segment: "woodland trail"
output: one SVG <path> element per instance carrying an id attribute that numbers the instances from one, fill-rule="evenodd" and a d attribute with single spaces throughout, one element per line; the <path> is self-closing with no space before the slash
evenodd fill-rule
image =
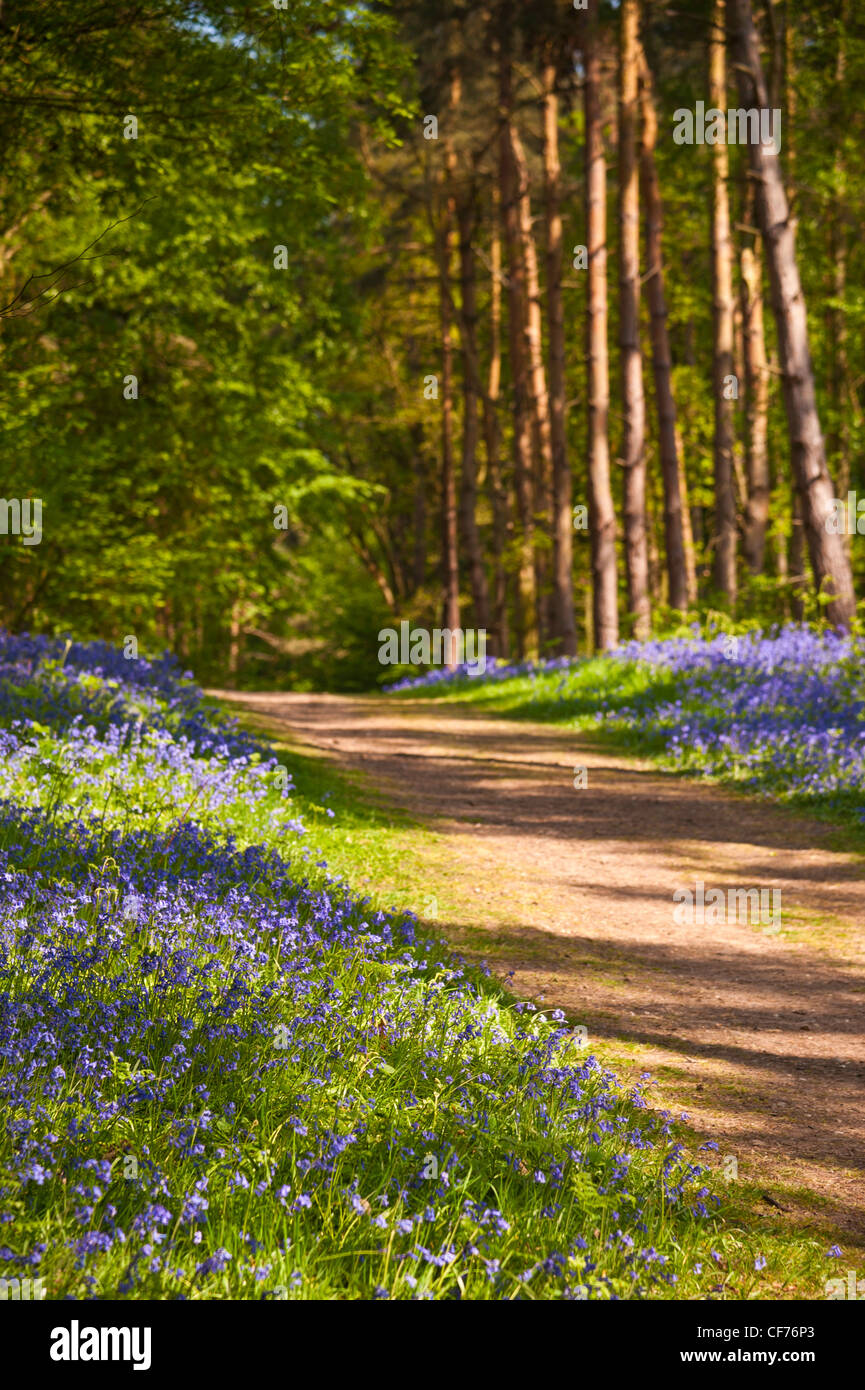
<path id="1" fill-rule="evenodd" d="M 832 829 L 764 802 L 658 770 L 650 764 L 599 747 L 563 728 L 512 721 L 429 700 L 294 694 L 225 695 L 277 731 L 366 776 L 385 796 L 434 828 L 447 845 L 445 874 L 440 860 L 416 863 L 417 900 L 404 903 L 423 917 L 431 896 L 439 903 L 436 924 L 466 957 L 486 959 L 500 979 L 512 971 L 514 992 L 548 1008 L 561 1007 L 625 1074 L 649 1070 L 659 1083 L 651 1103 L 687 1113 L 694 1131 L 719 1142 L 719 1155 L 736 1158 L 740 1178 L 764 1185 L 767 1202 L 796 1221 L 822 1212 L 861 1246 L 865 1238 L 865 860 L 831 849 Z M 782 931 L 750 924 L 680 925 L 673 920 L 673 891 L 700 881 L 717 888 L 781 888 Z M 574 788 L 576 765 L 587 768 L 587 786 Z"/>

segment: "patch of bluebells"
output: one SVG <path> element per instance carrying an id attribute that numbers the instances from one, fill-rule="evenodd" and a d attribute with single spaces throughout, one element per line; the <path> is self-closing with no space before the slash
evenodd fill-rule
<path id="1" fill-rule="evenodd" d="M 788 797 L 827 799 L 853 808 L 860 819 L 865 819 L 865 654 L 859 641 L 846 635 L 792 623 L 771 632 L 626 644 L 615 654 L 620 660 L 647 664 L 658 678 L 643 695 L 624 706 L 602 710 L 607 727 L 622 727 L 647 740 L 660 740 L 665 752 L 683 769 L 731 778 L 750 788 Z"/>
<path id="2" fill-rule="evenodd" d="M 570 669 L 573 661 L 567 657 L 511 662 L 492 656 L 486 656 L 485 668 L 481 673 L 475 664 L 461 663 L 452 668 L 442 667 L 432 667 L 416 676 L 408 675 L 381 687 L 388 692 L 433 688 L 442 685 L 470 683 L 481 681 L 500 681 L 525 676 L 539 675 Z"/>
<path id="3" fill-rule="evenodd" d="M 0 1275 L 28 1266 L 45 1278 L 49 1297 L 277 1297 L 351 1294 L 369 1297 L 566 1297 L 574 1285 L 592 1297 L 669 1295 L 677 1250 L 714 1229 L 703 1171 L 674 1143 L 672 1117 L 646 1107 L 642 1082 L 627 1093 L 597 1059 L 575 1049 L 563 1016 L 509 1010 L 485 993 L 461 964 L 418 935 L 412 914 L 386 915 L 306 865 L 272 790 L 256 794 L 273 760 L 252 737 L 212 719 L 174 663 L 128 660 L 104 646 L 4 637 L 0 643 L 0 716 L 6 719 L 0 827 Z M 71 772 L 64 782 L 41 770 L 53 753 Z M 693 1267 L 691 1248 L 678 1267 Z"/>
<path id="4" fill-rule="evenodd" d="M 860 639 L 802 624 L 788 624 L 768 631 L 702 636 L 696 626 L 689 636 L 623 644 L 598 660 L 622 671 L 622 683 L 605 679 L 595 701 L 585 683 L 585 661 L 564 658 L 515 664 L 497 663 L 486 673 L 472 678 L 475 683 L 530 676 L 541 685 L 544 676 L 562 673 L 557 683 L 543 690 L 551 708 L 560 705 L 564 716 L 578 708 L 585 723 L 625 733 L 636 745 L 656 749 L 683 770 L 731 779 L 748 788 L 787 798 L 819 799 L 865 820 L 865 653 Z M 416 689 L 444 683 L 466 685 L 466 673 L 437 671 L 399 682 L 390 689 Z M 633 667 L 645 672 L 645 688 L 634 694 Z"/>

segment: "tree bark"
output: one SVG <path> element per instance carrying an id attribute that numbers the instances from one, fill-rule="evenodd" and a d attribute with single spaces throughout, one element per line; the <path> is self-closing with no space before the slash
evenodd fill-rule
<path id="1" fill-rule="evenodd" d="M 520 657 L 535 656 L 538 649 L 537 600 L 534 560 L 534 514 L 532 481 L 533 457 L 531 434 L 529 373 L 524 344 L 525 302 L 525 276 L 519 222 L 519 189 L 514 165 L 512 136 L 513 106 L 511 59 L 503 40 L 500 57 L 500 169 L 501 200 L 508 271 L 508 336 L 513 418 L 514 479 L 520 526 L 519 598 L 517 624 Z"/>
<path id="2" fill-rule="evenodd" d="M 713 451 L 715 503 L 714 544 L 714 583 L 731 611 L 735 610 L 737 593 L 736 576 L 736 512 L 733 463 L 734 439 L 734 407 L 730 392 L 734 375 L 734 331 L 733 256 L 727 183 L 729 162 L 726 141 L 719 139 L 713 146 L 712 256 L 713 266 L 713 367 L 714 435 Z M 725 0 L 714 0 L 710 43 L 710 107 L 727 112 L 727 91 Z"/>
<path id="3" fill-rule="evenodd" d="M 640 150 L 641 183 L 645 212 L 647 267 L 646 292 L 649 309 L 653 370 L 658 418 L 659 446 L 664 498 L 664 527 L 669 606 L 683 612 L 696 598 L 696 580 L 690 589 L 686 557 L 684 528 L 687 500 L 681 489 L 675 402 L 672 389 L 670 344 L 668 335 L 662 243 L 663 208 L 654 153 L 657 136 L 657 126 L 651 74 L 645 54 L 640 50 L 640 100 L 642 120 Z"/>
<path id="4" fill-rule="evenodd" d="M 471 587 L 475 626 L 486 631 L 489 625 L 488 587 L 476 517 L 477 493 L 477 456 L 479 437 L 477 362 L 477 302 L 473 237 L 475 226 L 472 195 L 470 190 L 458 205 L 459 249 L 461 295 L 461 335 L 463 346 L 463 428 L 460 497 L 460 535 Z"/>
<path id="5" fill-rule="evenodd" d="M 646 639 L 650 632 L 650 612 L 646 513 L 645 402 L 639 330 L 640 289 L 639 256 L 639 183 L 636 145 L 638 100 L 639 0 L 621 0 L 619 102 L 619 271 L 620 293 L 620 355 L 624 422 L 623 427 L 622 462 L 624 469 L 624 500 L 623 511 L 628 610 L 635 638 Z"/>
<path id="6" fill-rule="evenodd" d="M 455 210 L 452 190 L 455 156 L 452 144 L 448 139 L 444 147 L 446 171 L 442 179 L 439 215 L 439 243 L 440 311 L 442 355 L 441 417 L 442 439 L 441 510 L 442 558 L 442 616 L 444 629 L 452 633 L 460 626 L 457 506 L 453 448 L 453 304 L 450 284 L 454 233 L 453 229 Z M 454 74 L 451 79 L 450 104 L 452 113 L 458 108 L 460 95 L 459 78 Z M 457 643 L 452 638 L 444 655 L 445 663 L 450 669 L 456 665 Z"/>
<path id="7" fill-rule="evenodd" d="M 501 372 L 501 262 L 500 209 L 498 191 L 494 185 L 492 207 L 490 313 L 490 341 L 487 389 L 483 399 L 483 416 L 488 485 L 493 518 L 493 611 L 494 641 L 491 647 L 492 654 L 504 658 L 509 655 L 509 633 L 507 595 L 507 577 L 504 562 L 505 545 L 511 534 L 507 493 L 502 477 L 501 450 L 501 429 L 498 414 Z"/>
<path id="8" fill-rule="evenodd" d="M 550 492 L 552 472 L 552 455 L 548 390 L 543 356 L 542 321 L 537 253 L 532 223 L 529 171 L 521 138 L 514 120 L 509 121 L 510 154 L 517 192 L 518 223 L 525 278 L 525 293 L 523 298 L 525 355 L 527 366 L 528 397 L 531 416 L 534 466 L 533 471 L 533 495 L 535 528 L 547 532 L 549 528 L 551 505 Z M 536 543 L 534 557 L 539 637 L 543 645 L 552 634 L 552 605 L 549 590 L 549 565 L 546 547 Z"/>
<path id="9" fill-rule="evenodd" d="M 846 496 L 850 483 L 850 422 L 848 406 L 849 380 L 847 319 L 845 300 L 847 289 L 848 242 L 844 211 L 838 196 L 832 209 L 831 244 L 831 305 L 828 322 L 831 351 L 831 372 L 830 376 L 834 423 L 830 445 L 830 457 L 840 497 Z M 835 84 L 838 106 L 833 125 L 836 132 L 836 148 L 833 163 L 833 187 L 840 190 L 846 186 L 846 176 L 843 139 L 846 81 L 846 30 L 848 22 L 848 0 L 841 0 L 838 17 L 838 37 L 835 68 Z"/>
<path id="10" fill-rule="evenodd" d="M 779 350 L 794 477 L 801 500 L 808 549 L 818 591 L 827 596 L 826 616 L 839 627 L 848 628 L 855 614 L 855 598 L 850 565 L 843 537 L 826 530 L 835 496 L 827 468 L 809 347 L 806 310 L 795 252 L 795 234 L 790 218 L 778 157 L 771 143 L 749 145 L 750 166 L 756 185 L 758 214 L 765 247 Z M 735 0 L 740 101 L 745 106 L 768 107 L 768 98 L 750 0 Z"/>
<path id="11" fill-rule="evenodd" d="M 768 446 L 768 422 L 769 388 L 763 317 L 762 260 L 758 246 L 753 248 L 744 246 L 741 253 L 741 286 L 747 429 L 746 434 L 746 452 L 747 504 L 745 512 L 743 539 L 743 553 L 750 572 L 761 575 L 765 564 L 765 550 L 770 501 L 770 476 Z"/>
<path id="12" fill-rule="evenodd" d="M 557 650 L 568 657 L 576 655 L 577 643 L 573 591 L 573 534 L 571 473 L 567 454 L 565 340 L 562 283 L 563 251 L 560 184 L 561 176 L 558 143 L 558 97 L 556 89 L 557 71 L 555 63 L 547 61 L 543 70 L 544 104 L 544 135 L 543 148 L 546 219 L 546 296 L 549 351 L 549 418 L 552 462 L 554 634 Z"/>
<path id="13" fill-rule="evenodd" d="M 616 522 L 610 480 L 609 441 L 609 381 L 607 325 L 606 167 L 604 151 L 600 94 L 601 74 L 598 40 L 598 0 L 589 0 L 584 43 L 584 73 L 587 248 L 588 256 L 587 319 L 588 399 L 588 468 L 593 599 L 593 637 L 595 650 L 608 650 L 618 643 L 618 608 L 616 558 Z"/>
<path id="14" fill-rule="evenodd" d="M 413 535 L 412 584 L 415 592 L 424 586 L 426 575 L 426 539 L 427 517 L 426 501 L 427 483 L 425 475 L 422 435 L 421 428 L 417 426 L 412 428 L 413 467 L 415 482 L 413 504 Z"/>

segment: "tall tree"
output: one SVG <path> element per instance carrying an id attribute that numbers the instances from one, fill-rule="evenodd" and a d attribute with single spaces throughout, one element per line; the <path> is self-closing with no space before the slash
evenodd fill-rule
<path id="1" fill-rule="evenodd" d="M 535 655 L 538 649 L 537 591 L 534 558 L 534 507 L 529 366 L 524 343 L 526 308 L 525 267 L 520 229 L 520 211 L 521 191 L 515 166 L 513 131 L 514 113 L 512 63 L 507 26 L 503 22 L 499 47 L 499 90 L 500 108 L 499 173 L 507 267 L 509 360 L 512 396 L 514 479 L 520 526 L 519 603 L 517 630 L 521 656 Z"/>
<path id="2" fill-rule="evenodd" d="M 507 577 L 504 560 L 506 545 L 512 530 L 508 505 L 507 491 L 502 474 L 501 443 L 501 427 L 498 414 L 501 376 L 501 293 L 502 283 L 499 188 L 494 181 L 492 191 L 490 256 L 489 349 L 487 388 L 483 396 L 483 415 L 488 487 L 493 519 L 493 654 L 505 658 L 509 653 L 509 629 L 507 595 Z"/>
<path id="3" fill-rule="evenodd" d="M 783 389 L 794 477 L 801 501 L 808 548 L 816 582 L 826 601 L 827 617 L 840 627 L 849 627 L 856 609 L 850 564 L 843 537 L 827 528 L 835 495 L 827 468 L 808 338 L 807 315 L 795 250 L 795 232 L 790 218 L 777 149 L 772 141 L 754 141 L 749 144 L 749 158 L 756 185 L 758 214 L 764 242 L 783 379 Z M 769 101 L 750 0 L 735 0 L 737 72 L 741 103 L 746 107 L 768 108 Z"/>
<path id="4" fill-rule="evenodd" d="M 651 72 L 644 52 L 641 47 L 639 60 L 641 124 L 640 161 L 641 185 L 645 214 L 647 268 L 645 278 L 650 324 L 653 370 L 658 418 L 659 446 L 664 498 L 664 526 L 669 606 L 682 612 L 697 599 L 692 548 L 689 568 L 686 548 L 684 519 L 687 511 L 687 498 L 681 485 L 680 465 L 675 404 L 672 387 L 672 366 L 668 332 L 662 243 L 663 207 L 655 158 L 657 124 Z"/>
<path id="5" fill-rule="evenodd" d="M 477 458 L 479 438 L 479 394 L 477 336 L 477 296 L 474 242 L 475 222 L 475 199 L 473 182 L 467 180 L 465 191 L 459 199 L 457 208 L 461 296 L 460 319 L 463 350 L 463 427 L 459 513 L 461 540 L 471 588 L 475 626 L 485 630 L 489 627 L 488 586 L 476 516 L 477 496 Z"/>
<path id="6" fill-rule="evenodd" d="M 596 650 L 608 650 L 618 643 L 618 615 L 615 512 L 610 481 L 609 437 L 609 375 L 607 333 L 607 245 L 606 164 L 603 140 L 601 93 L 601 59 L 599 43 L 599 0 L 590 0 L 584 27 L 584 72 L 586 227 L 588 261 L 587 310 L 588 407 L 588 470 L 593 603 L 593 639 Z"/>
<path id="7" fill-rule="evenodd" d="M 726 138 L 717 138 L 712 146 L 713 184 L 712 212 L 713 318 L 714 487 L 715 495 L 714 556 L 714 582 L 731 609 L 736 605 L 736 509 L 734 479 L 734 327 L 733 254 L 727 181 L 729 168 Z M 714 0 L 710 40 L 710 103 L 712 108 L 725 113 L 727 109 L 726 21 L 725 0 Z"/>
<path id="8" fill-rule="evenodd" d="M 442 619 L 444 630 L 453 633 L 460 627 L 459 595 L 458 521 L 453 441 L 453 332 L 454 320 L 451 282 L 455 213 L 454 184 L 457 159 L 450 127 L 444 141 L 444 167 L 440 176 L 438 216 L 438 256 L 442 371 L 441 394 L 441 525 Z M 460 97 L 460 80 L 455 64 L 451 61 L 448 119 L 453 122 L 459 107 Z M 456 666 L 457 646 L 455 639 L 450 638 L 445 663 L 451 667 Z"/>
<path id="9" fill-rule="evenodd" d="M 567 449 L 564 304 L 562 291 L 563 241 L 561 210 L 561 173 L 558 136 L 559 119 L 556 63 L 548 57 L 543 66 L 543 150 L 546 223 L 546 296 L 549 351 L 549 410 L 552 459 L 554 630 L 558 651 L 571 657 L 578 651 L 574 608 L 572 566 L 573 562 L 572 485 Z"/>
<path id="10" fill-rule="evenodd" d="M 768 441 L 769 386 L 763 314 L 762 258 L 759 243 L 752 246 L 743 244 L 740 257 L 743 342 L 747 420 L 745 463 L 747 486 L 747 505 L 745 510 L 742 548 L 745 561 L 752 574 L 763 573 L 770 502 L 770 475 Z M 746 201 L 746 225 L 750 225 L 754 200 L 750 196 Z"/>
<path id="11" fill-rule="evenodd" d="M 528 397 L 531 416 L 534 466 L 532 472 L 536 540 L 534 558 L 540 640 L 545 643 L 552 635 L 552 611 L 548 583 L 549 559 L 545 542 L 537 543 L 538 535 L 545 538 L 549 527 L 551 506 L 552 453 L 549 402 L 543 351 L 541 302 L 537 251 L 533 225 L 529 171 L 522 140 L 515 119 L 509 122 L 510 157 L 516 185 L 519 231 L 523 262 L 525 293 L 523 298 L 525 355 L 527 366 Z"/>
<path id="12" fill-rule="evenodd" d="M 623 522 L 628 611 L 634 636 L 641 639 L 649 636 L 651 617 L 650 613 L 646 508 L 645 402 L 640 338 L 639 179 L 637 156 L 639 31 L 639 0 L 621 0 L 619 86 L 619 292 L 620 354 L 623 406 L 622 462 L 624 470 Z"/>

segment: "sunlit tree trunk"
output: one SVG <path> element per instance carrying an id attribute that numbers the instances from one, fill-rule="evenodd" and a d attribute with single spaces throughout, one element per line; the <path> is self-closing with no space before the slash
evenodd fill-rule
<path id="1" fill-rule="evenodd" d="M 726 141 L 720 138 L 713 146 L 712 252 L 714 313 L 713 318 L 714 348 L 713 357 L 714 442 L 713 446 L 715 503 L 714 548 L 714 582 L 731 610 L 736 608 L 736 513 L 733 464 L 734 438 L 734 330 L 733 255 L 727 182 L 729 162 Z M 727 112 L 727 85 L 725 0 L 715 0 L 710 41 L 710 107 Z"/>
<path id="2" fill-rule="evenodd" d="M 537 253 L 532 219 L 529 174 L 522 141 L 515 122 L 509 122 L 510 152 L 518 196 L 517 202 L 520 240 L 525 274 L 524 317 L 525 355 L 527 366 L 528 397 L 531 416 L 534 466 L 532 474 L 535 527 L 547 531 L 549 527 L 551 506 L 552 455 L 548 390 L 543 356 L 542 319 Z M 545 546 L 536 544 L 534 558 L 540 642 L 545 643 L 552 633 L 552 607 L 549 589 L 549 557 Z"/>
<path id="3" fill-rule="evenodd" d="M 490 651 L 501 658 L 509 655 L 509 631 L 507 597 L 507 580 L 504 560 L 505 548 L 510 532 L 507 491 L 502 477 L 501 430 L 498 414 L 501 373 L 501 243 L 499 225 L 500 212 L 498 191 L 494 186 L 490 258 L 490 340 L 487 388 L 483 401 L 484 434 L 487 463 L 487 481 L 493 518 L 493 613 L 494 641 Z"/>
<path id="4" fill-rule="evenodd" d="M 768 444 L 768 423 L 769 389 L 763 317 L 762 258 L 758 243 L 755 247 L 744 246 L 741 253 L 741 289 L 747 425 L 745 462 L 748 494 L 743 533 L 743 555 L 750 571 L 755 574 L 763 573 L 770 500 L 770 478 Z"/>
<path id="5" fill-rule="evenodd" d="M 543 72 L 544 102 L 544 136 L 543 149 L 546 216 L 546 296 L 549 349 L 549 413 L 552 462 L 554 633 L 558 650 L 569 657 L 576 654 L 577 644 L 573 594 L 572 559 L 573 535 L 571 474 L 568 460 L 566 428 L 566 384 L 564 310 L 562 289 L 563 239 L 560 199 L 561 174 L 558 145 L 558 98 L 556 88 L 557 71 L 555 63 L 546 62 Z"/>
<path id="6" fill-rule="evenodd" d="M 664 526 L 669 606 L 677 610 L 685 610 L 696 600 L 696 580 L 690 588 L 683 531 L 688 498 L 682 494 L 675 403 L 672 389 L 670 348 L 668 333 L 662 245 L 663 209 L 654 152 L 658 134 L 651 75 L 645 54 L 640 50 L 640 99 L 642 120 L 640 150 L 641 182 L 645 212 L 647 268 L 645 280 L 650 319 L 653 370 L 658 417 L 659 446 L 664 500 Z"/>
<path id="7" fill-rule="evenodd" d="M 639 249 L 639 181 L 637 157 L 639 21 L 639 0 L 621 0 L 619 92 L 619 212 L 620 352 L 623 410 L 622 462 L 624 470 L 624 540 L 628 611 L 634 637 L 647 638 L 650 630 L 646 504 L 645 404 L 639 327 L 640 291 Z"/>
<path id="8" fill-rule="evenodd" d="M 513 116 L 512 74 L 510 56 L 503 43 L 500 60 L 500 185 L 507 264 L 509 362 L 511 379 L 513 423 L 514 479 L 520 526 L 519 599 L 517 621 L 521 657 L 536 655 L 538 650 L 537 597 L 533 551 L 534 530 L 533 461 L 531 429 L 529 372 L 524 343 L 525 306 L 525 275 L 519 221 L 519 188 L 514 164 L 511 131 Z"/>
<path id="9" fill-rule="evenodd" d="M 834 492 L 827 469 L 809 347 L 806 310 L 796 258 L 794 229 L 791 223 L 778 156 L 771 142 L 749 144 L 751 170 L 755 180 L 758 214 L 765 247 L 777 336 L 794 476 L 801 500 L 804 528 L 816 585 L 829 599 L 826 610 L 829 620 L 847 628 L 854 617 L 855 603 L 851 569 L 843 537 L 828 530 L 826 524 L 832 511 Z M 737 69 L 741 105 L 768 108 L 768 98 L 750 0 L 735 0 Z"/>
<path id="10" fill-rule="evenodd" d="M 479 409 L 477 371 L 477 302 L 473 238 L 475 230 L 475 219 L 471 197 L 467 196 L 460 201 L 458 210 L 460 278 L 461 290 L 461 334 L 463 345 L 463 428 L 460 494 L 460 536 L 471 588 L 475 627 L 486 630 L 489 625 L 488 587 L 476 517 L 477 493 L 477 457 L 479 438 Z"/>
<path id="11" fill-rule="evenodd" d="M 588 376 L 588 466 L 593 604 L 593 637 L 596 650 L 608 650 L 618 643 L 618 611 L 614 508 L 610 480 L 609 439 L 609 377 L 607 335 L 607 289 L 606 170 L 602 128 L 600 55 L 598 45 L 598 0 L 589 0 L 584 47 L 585 158 L 586 164 L 586 214 L 588 263 L 587 342 Z"/>
<path id="12" fill-rule="evenodd" d="M 442 355 L 441 409 L 442 450 L 441 495 L 442 579 L 443 594 L 442 615 L 444 629 L 453 633 L 460 625 L 457 509 L 453 443 L 453 305 L 451 290 L 451 271 L 453 247 L 455 210 L 452 190 L 455 160 L 452 144 L 448 140 L 445 145 L 445 173 L 442 178 L 439 205 L 439 242 L 440 312 Z M 451 110 L 455 111 L 459 104 L 459 79 L 455 74 L 451 81 Z M 445 655 L 446 664 L 451 668 L 456 664 L 457 644 L 452 640 Z"/>

